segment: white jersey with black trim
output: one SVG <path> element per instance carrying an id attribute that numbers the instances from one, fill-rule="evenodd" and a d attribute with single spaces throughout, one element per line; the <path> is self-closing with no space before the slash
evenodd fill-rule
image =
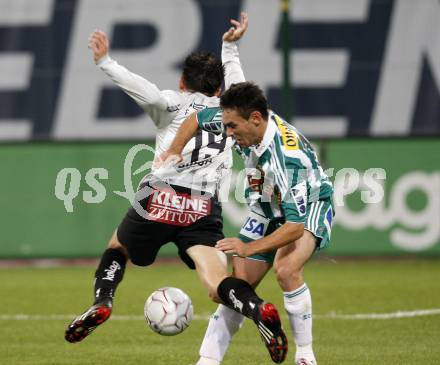
<path id="1" fill-rule="evenodd" d="M 217 107 L 219 103 L 219 98 L 215 96 L 210 97 L 198 92 L 194 93 L 170 90 L 161 90 L 153 83 L 138 75 L 131 72 L 107 55 L 98 61 L 97 66 L 110 77 L 112 81 L 133 99 L 150 117 L 158 129 L 155 144 L 155 156 L 157 157 L 169 148 L 182 122 L 191 114 L 209 107 Z M 152 169 L 152 173 L 158 178 L 174 185 L 215 193 L 226 169 L 231 168 L 232 164 L 231 140 L 205 131 L 199 131 L 197 135 L 189 141 L 182 153 L 183 161 L 174 167 L 166 168 Z M 244 81 L 244 77 L 239 60 L 237 47 L 236 43 L 223 42 L 222 51 L 222 59 L 225 69 L 225 83 L 228 88 L 230 84 Z"/>

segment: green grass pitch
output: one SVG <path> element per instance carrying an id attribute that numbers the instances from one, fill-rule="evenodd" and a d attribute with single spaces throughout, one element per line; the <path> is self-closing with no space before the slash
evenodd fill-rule
<path id="1" fill-rule="evenodd" d="M 124 280 L 118 290 L 112 318 L 81 343 L 72 345 L 64 340 L 64 330 L 72 315 L 81 313 L 91 304 L 94 267 L 24 268 L 0 269 L 0 363 L 11 365 L 19 364 L 38 365 L 84 364 L 141 365 L 195 364 L 200 343 L 207 324 L 207 317 L 217 307 L 210 302 L 195 273 L 186 269 L 183 264 L 156 264 L 149 268 L 128 267 Z M 306 266 L 306 280 L 312 292 L 314 311 L 314 346 L 319 365 L 440 364 L 440 312 L 425 316 L 384 319 L 342 318 L 336 314 L 361 314 L 407 312 L 440 308 L 440 260 L 336 261 L 316 260 Z M 173 337 L 163 337 L 153 333 L 142 319 L 144 301 L 153 290 L 162 286 L 176 286 L 187 292 L 192 299 L 197 317 L 185 332 Z M 253 324 L 247 320 L 240 332 L 236 335 L 223 363 L 225 365 L 272 364 Z M 282 308 L 282 296 L 273 274 L 269 274 L 258 289 L 259 294 Z M 293 364 L 294 343 L 283 311 L 283 321 L 289 337 L 290 350 L 286 364 Z"/>

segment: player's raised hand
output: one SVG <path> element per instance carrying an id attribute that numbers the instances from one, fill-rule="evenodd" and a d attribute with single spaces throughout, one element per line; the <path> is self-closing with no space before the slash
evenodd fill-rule
<path id="1" fill-rule="evenodd" d="M 102 57 L 104 57 L 108 52 L 109 46 L 109 42 L 107 37 L 105 33 L 101 31 L 95 30 L 89 37 L 88 44 L 88 48 L 90 48 L 93 52 L 94 60 L 96 64 Z"/>
<path id="2" fill-rule="evenodd" d="M 235 20 L 231 18 L 230 22 L 232 26 L 228 31 L 224 33 L 223 37 L 223 41 L 232 42 L 239 40 L 242 37 L 246 30 L 248 26 L 248 17 L 247 13 L 243 12 L 241 12 L 240 21 Z"/>

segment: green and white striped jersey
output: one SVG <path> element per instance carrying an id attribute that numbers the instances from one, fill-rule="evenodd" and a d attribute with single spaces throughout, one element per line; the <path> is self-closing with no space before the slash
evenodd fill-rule
<path id="1" fill-rule="evenodd" d="M 323 200 L 331 198 L 333 191 L 332 184 L 320 165 L 316 153 L 308 140 L 295 128 L 274 113 L 270 111 L 267 126 L 262 142 L 258 145 L 245 148 L 235 147 L 244 160 L 248 182 L 246 190 L 246 196 L 251 209 L 264 214 L 268 219 L 282 218 L 286 221 L 304 223 L 307 217 L 307 205 L 319 200 Z M 217 134 L 224 133 L 221 108 L 215 107 L 205 109 L 196 113 L 200 129 Z"/>

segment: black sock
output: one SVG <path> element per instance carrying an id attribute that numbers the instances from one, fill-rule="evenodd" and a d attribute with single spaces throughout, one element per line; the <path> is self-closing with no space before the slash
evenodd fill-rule
<path id="1" fill-rule="evenodd" d="M 219 296 L 228 307 L 238 312 L 251 319 L 255 320 L 255 316 L 258 305 L 262 303 L 263 301 L 255 292 L 251 285 L 245 281 L 241 279 L 230 277 L 226 277 L 219 285 L 217 290 Z"/>
<path id="2" fill-rule="evenodd" d="M 95 295 L 95 304 L 105 298 L 113 298 L 116 289 L 119 283 L 122 281 L 127 260 L 124 254 L 120 250 L 109 248 L 102 254 L 101 260 L 95 273 L 95 283 L 94 287 Z"/>

